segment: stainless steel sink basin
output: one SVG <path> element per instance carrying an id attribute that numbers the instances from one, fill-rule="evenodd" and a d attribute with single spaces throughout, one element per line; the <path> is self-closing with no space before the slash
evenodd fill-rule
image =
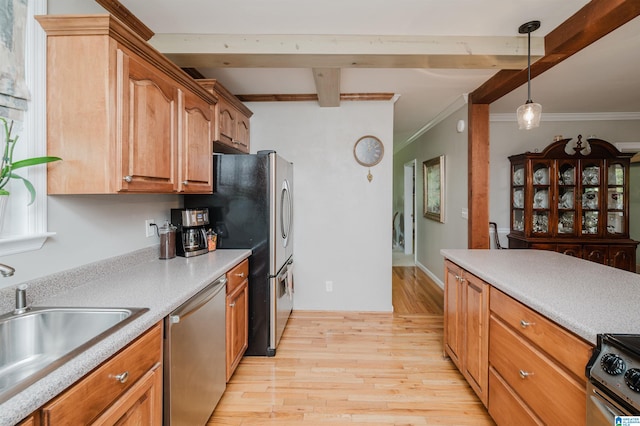
<path id="1" fill-rule="evenodd" d="M 38 307 L 21 314 L 7 314 L 0 317 L 0 404 L 80 353 L 116 331 L 148 310 L 147 308 L 88 308 Z"/>

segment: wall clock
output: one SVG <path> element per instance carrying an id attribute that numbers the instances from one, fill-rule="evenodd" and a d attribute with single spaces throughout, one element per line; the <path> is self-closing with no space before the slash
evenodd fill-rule
<path id="1" fill-rule="evenodd" d="M 368 135 L 360 138 L 354 145 L 354 156 L 357 162 L 363 166 L 367 167 L 371 167 L 377 164 L 382 160 L 384 153 L 384 147 L 381 140 L 374 136 Z M 371 182 L 373 177 L 369 171 L 367 178 Z"/>

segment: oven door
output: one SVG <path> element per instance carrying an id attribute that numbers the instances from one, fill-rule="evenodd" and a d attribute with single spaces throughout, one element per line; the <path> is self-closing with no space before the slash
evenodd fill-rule
<path id="1" fill-rule="evenodd" d="M 632 416 L 631 412 L 618 404 L 598 388 L 594 386 L 591 382 L 587 382 L 586 421 L 587 426 L 611 426 L 615 424 L 615 416 Z"/>

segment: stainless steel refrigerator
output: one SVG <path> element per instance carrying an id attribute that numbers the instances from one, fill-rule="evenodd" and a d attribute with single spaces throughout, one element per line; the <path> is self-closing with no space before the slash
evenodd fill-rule
<path id="1" fill-rule="evenodd" d="M 223 154 L 214 156 L 214 193 L 210 195 L 184 195 L 184 207 L 208 207 L 211 227 L 218 235 L 218 249 L 248 248 L 253 250 L 249 260 L 249 340 L 246 355 L 273 356 L 292 310 L 294 290 L 293 275 L 293 164 L 280 157 L 275 151 L 261 151 L 256 154 Z"/>

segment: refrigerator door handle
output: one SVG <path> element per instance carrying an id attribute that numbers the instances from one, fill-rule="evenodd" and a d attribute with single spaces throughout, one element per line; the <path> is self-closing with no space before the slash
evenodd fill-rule
<path id="1" fill-rule="evenodd" d="M 282 185 L 281 203 L 280 214 L 280 218 L 282 237 L 284 241 L 283 244 L 285 247 L 288 245 L 288 241 L 292 224 L 292 200 L 291 193 L 288 182 L 285 178 Z"/>

